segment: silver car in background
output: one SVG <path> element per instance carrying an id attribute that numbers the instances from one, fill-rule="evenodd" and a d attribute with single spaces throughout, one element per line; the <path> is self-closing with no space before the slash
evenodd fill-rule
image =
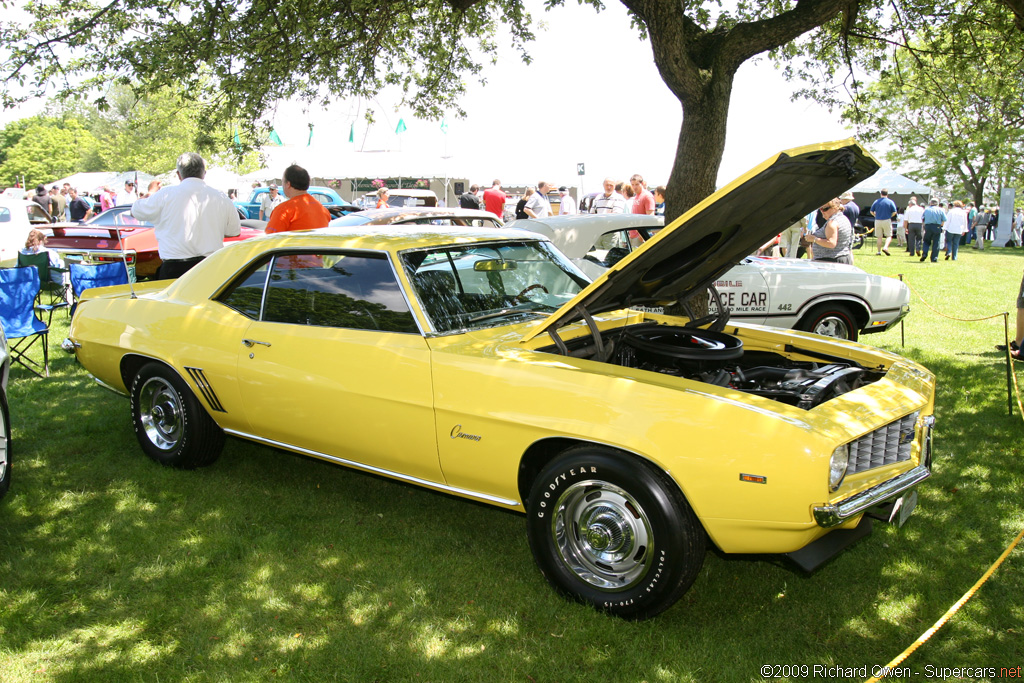
<path id="1" fill-rule="evenodd" d="M 910 291 L 905 284 L 893 278 L 870 274 L 854 266 L 836 263 L 815 262 L 804 259 L 785 259 L 750 256 L 745 258 L 714 283 L 733 320 L 799 330 L 855 341 L 859 335 L 884 331 L 896 325 L 909 311 Z M 655 234 L 663 225 L 663 218 L 658 216 L 627 214 L 583 214 L 512 221 L 505 226 L 544 234 L 590 278 L 596 278 Z"/>

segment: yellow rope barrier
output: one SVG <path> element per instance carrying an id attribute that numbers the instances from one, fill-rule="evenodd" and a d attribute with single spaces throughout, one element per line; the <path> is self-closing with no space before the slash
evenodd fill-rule
<path id="1" fill-rule="evenodd" d="M 1024 537 L 1024 528 L 982 576 L 931 628 L 926 631 L 912 644 L 879 671 L 882 676 L 894 669 L 934 635 L 980 588 L 988 580 Z M 1012 382 L 1013 392 L 1016 397 L 1019 413 L 1024 420 L 1024 406 L 1013 365 L 1014 360 L 1010 353 L 1010 346 L 1008 316 L 1006 312 L 981 318 L 971 319 L 963 319 L 943 314 L 930 305 L 924 298 L 907 284 L 908 288 L 920 299 L 925 306 L 941 317 L 963 322 L 978 322 L 1002 316 L 1004 320 L 1004 334 L 1008 374 Z M 880 676 L 873 676 L 865 683 L 878 683 Z"/>
<path id="2" fill-rule="evenodd" d="M 1021 531 L 996 561 L 985 573 L 935 624 L 923 634 L 909 647 L 898 656 L 881 669 L 881 673 L 894 669 L 923 644 L 961 608 L 991 576 L 1024 537 L 1024 528 Z M 878 676 L 874 676 L 865 683 L 876 683 L 880 680 Z"/>
<path id="3" fill-rule="evenodd" d="M 942 313 L 929 304 L 922 295 L 912 288 L 906 280 L 902 280 L 903 283 L 907 285 L 908 289 L 919 298 L 924 305 L 939 316 L 949 319 L 962 322 L 976 322 L 988 320 L 1007 315 L 1005 312 L 980 318 L 971 318 L 969 319 L 959 318 Z"/>

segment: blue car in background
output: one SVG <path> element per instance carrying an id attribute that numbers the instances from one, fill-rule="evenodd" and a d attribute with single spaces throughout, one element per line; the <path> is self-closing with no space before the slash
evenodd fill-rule
<path id="1" fill-rule="evenodd" d="M 360 210 L 360 208 L 342 199 L 333 188 L 321 186 L 309 186 L 308 193 L 312 195 L 331 212 L 333 217 L 338 217 Z M 236 207 L 250 219 L 259 219 L 260 207 L 263 198 L 270 190 L 266 187 L 254 188 L 248 199 L 244 201 L 239 200 L 235 202 Z"/>

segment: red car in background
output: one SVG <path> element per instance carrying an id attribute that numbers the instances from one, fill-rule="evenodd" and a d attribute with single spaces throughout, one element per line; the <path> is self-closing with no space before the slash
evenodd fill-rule
<path id="1" fill-rule="evenodd" d="M 154 276 L 161 263 L 153 224 L 136 219 L 130 212 L 131 206 L 125 205 L 112 208 L 84 222 L 78 223 L 60 223 L 48 226 L 38 226 L 48 237 L 46 244 L 48 248 L 56 252 L 68 263 L 98 264 L 126 260 L 129 266 L 134 266 L 137 279 Z M 225 239 L 225 244 L 264 234 L 265 222 L 246 219 L 241 221 L 241 231 L 239 236 Z"/>

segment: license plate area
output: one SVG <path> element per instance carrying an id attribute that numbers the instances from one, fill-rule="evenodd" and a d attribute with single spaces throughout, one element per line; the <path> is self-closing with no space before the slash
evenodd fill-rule
<path id="1" fill-rule="evenodd" d="M 901 528 L 909 518 L 916 506 L 918 497 L 916 489 L 904 494 L 895 500 L 889 519 L 890 524 L 894 522 Z"/>

